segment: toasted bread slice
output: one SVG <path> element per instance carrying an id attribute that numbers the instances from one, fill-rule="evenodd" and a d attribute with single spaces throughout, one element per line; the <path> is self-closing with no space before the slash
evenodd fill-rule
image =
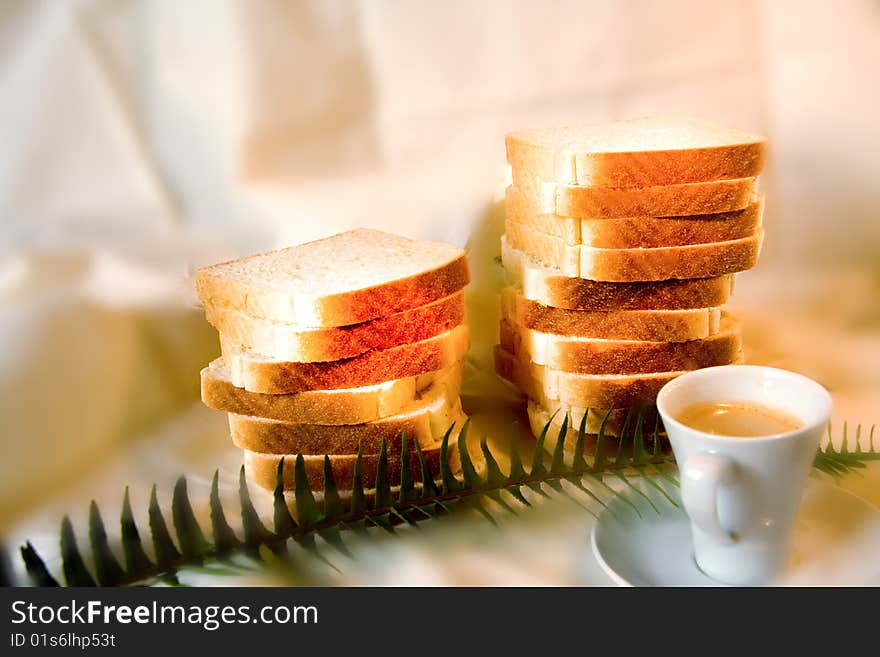
<path id="1" fill-rule="evenodd" d="M 355 357 L 336 361 L 304 363 L 281 360 L 244 349 L 221 336 L 222 356 L 229 366 L 233 384 L 252 392 L 273 394 L 294 393 L 311 390 L 331 390 L 366 386 L 443 369 L 463 359 L 469 347 L 469 332 L 467 326 L 461 325 L 452 330 L 432 338 L 383 350 L 369 351 Z"/>
<path id="2" fill-rule="evenodd" d="M 621 408 L 654 404 L 658 392 L 663 385 L 683 373 L 683 371 L 673 371 L 636 374 L 605 374 L 601 375 L 569 373 L 528 362 L 524 359 L 509 352 L 500 346 L 495 347 L 495 367 L 498 374 L 512 383 L 528 397 L 546 408 L 556 401 L 573 406 L 591 408 Z M 742 360 L 740 354 L 735 362 Z"/>
<path id="3" fill-rule="evenodd" d="M 637 340 L 679 342 L 704 338 L 719 332 L 721 312 L 718 307 L 675 310 L 581 311 L 546 306 L 528 299 L 517 293 L 515 289 L 509 287 L 502 290 L 502 316 L 513 324 L 544 333 L 591 338 L 603 338 L 617 340 Z"/>
<path id="4" fill-rule="evenodd" d="M 263 489 L 274 490 L 279 464 L 283 458 L 282 481 L 285 490 L 295 490 L 295 466 L 297 458 L 302 457 L 309 486 L 312 490 L 323 490 L 325 459 L 329 465 L 336 485 L 340 491 L 351 490 L 355 466 L 358 459 L 356 454 L 341 454 L 324 456 L 268 454 L 244 450 L 244 463 L 246 472 L 251 480 Z M 425 465 L 434 481 L 440 477 L 441 444 L 439 438 L 431 447 L 421 447 Z M 363 454 L 360 463 L 361 480 L 365 488 L 373 488 L 377 475 L 378 455 Z M 394 454 L 389 453 L 387 459 L 388 466 L 386 477 L 391 486 L 399 485 L 401 478 L 401 462 L 400 453 Z M 410 457 L 409 462 L 410 475 L 415 482 L 422 482 L 422 466 L 412 441 L 408 441 Z M 450 435 L 449 466 L 455 472 L 459 467 L 455 447 L 457 436 L 455 432 Z M 455 424 L 459 429 L 465 419 L 462 415 Z"/>
<path id="5" fill-rule="evenodd" d="M 593 219 L 644 216 L 656 217 L 701 215 L 730 212 L 747 208 L 756 192 L 756 178 L 748 178 L 637 188 L 613 188 L 541 183 L 531 179 L 518 180 L 514 177 L 514 182 L 541 214 L 552 214 L 569 217 Z"/>
<path id="6" fill-rule="evenodd" d="M 723 313 L 719 332 L 705 338 L 681 342 L 623 340 L 600 339 L 551 334 L 524 328 L 503 319 L 500 326 L 500 344 L 505 350 L 540 365 L 567 372 L 590 374 L 623 374 L 689 370 L 731 363 L 737 359 L 743 347 L 739 322 Z"/>
<path id="7" fill-rule="evenodd" d="M 505 228 L 512 242 L 522 242 L 524 238 L 517 235 L 522 229 L 528 229 L 544 237 L 555 237 L 561 244 L 552 248 L 558 250 L 567 245 L 582 245 L 600 248 L 648 248 L 719 242 L 749 237 L 761 226 L 765 198 L 759 193 L 745 209 L 725 213 L 675 217 L 640 217 L 580 219 L 552 214 L 541 214 L 536 206 L 531 205 L 517 188 L 511 186 L 507 188 L 505 208 L 506 217 Z M 525 251 L 541 254 L 526 248 Z"/>
<path id="8" fill-rule="evenodd" d="M 465 321 L 465 294 L 461 291 L 435 302 L 354 325 L 303 330 L 294 325 L 252 317 L 236 310 L 205 306 L 207 320 L 230 340 L 256 352 L 281 360 L 296 362 L 314 362 L 331 361 L 354 357 L 371 350 L 392 348 L 399 345 L 418 342 L 451 330 Z"/>
<path id="9" fill-rule="evenodd" d="M 233 308 L 254 317 L 295 324 L 301 328 L 342 326 L 356 324 L 390 314 L 429 304 L 461 290 L 469 282 L 469 272 L 464 251 L 448 244 L 416 241 L 371 229 L 357 229 L 305 244 L 200 269 L 196 275 L 196 287 L 204 306 Z"/>
<path id="10" fill-rule="evenodd" d="M 685 118 L 670 117 L 641 119 L 599 125 L 517 131 L 506 135 L 507 159 L 515 173 L 526 173 L 544 180 L 605 187 L 639 187 L 757 176 L 762 169 L 766 156 L 767 145 L 765 138 Z"/>
<path id="11" fill-rule="evenodd" d="M 708 308 L 722 305 L 728 301 L 733 288 L 733 275 L 710 278 L 627 283 L 596 281 L 566 276 L 558 269 L 544 265 L 531 256 L 511 247 L 506 240 L 502 240 L 502 258 L 508 281 L 519 288 L 520 294 L 526 298 L 544 305 L 573 310 L 600 311 Z"/>
<path id="12" fill-rule="evenodd" d="M 436 386 L 426 391 L 421 399 L 415 400 L 401 413 L 361 424 L 341 425 L 310 424 L 285 422 L 257 417 L 229 414 L 229 422 L 232 439 L 235 445 L 252 452 L 282 454 L 355 454 L 361 444 L 365 454 L 378 454 L 383 440 L 389 453 L 400 453 L 402 433 L 425 448 L 432 446 L 436 435 L 441 435 L 461 414 L 460 403 L 457 397 L 451 398 L 444 387 Z"/>
<path id="13" fill-rule="evenodd" d="M 763 240 L 763 231 L 759 229 L 749 237 L 717 243 L 649 248 L 612 249 L 566 245 L 562 240 L 517 224 L 503 239 L 512 247 L 525 252 L 568 276 L 608 282 L 645 282 L 678 279 L 711 278 L 747 270 L 756 265 Z"/>
<path id="14" fill-rule="evenodd" d="M 462 361 L 444 369 L 358 388 L 308 391 L 286 394 L 266 394 L 250 392 L 233 385 L 229 369 L 221 357 L 201 371 L 201 399 L 208 407 L 240 415 L 247 415 L 290 422 L 330 425 L 361 424 L 403 412 L 430 386 L 442 385 L 451 400 L 459 396 L 462 377 Z"/>

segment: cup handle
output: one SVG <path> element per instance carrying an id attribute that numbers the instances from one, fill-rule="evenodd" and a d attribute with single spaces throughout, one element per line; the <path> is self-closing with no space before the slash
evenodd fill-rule
<path id="1" fill-rule="evenodd" d="M 708 453 L 700 453 L 687 458 L 681 470 L 681 484 L 682 500 L 686 510 L 692 521 L 704 532 L 720 543 L 731 544 L 735 542 L 735 536 L 721 526 L 718 516 L 717 506 L 718 488 L 732 482 L 733 464 L 730 460 Z"/>

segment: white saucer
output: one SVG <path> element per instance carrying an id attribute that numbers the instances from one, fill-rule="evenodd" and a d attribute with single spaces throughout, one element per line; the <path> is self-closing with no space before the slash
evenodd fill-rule
<path id="1" fill-rule="evenodd" d="M 654 488 L 643 484 L 641 488 L 659 510 L 655 512 L 643 497 L 633 494 L 628 497 L 639 510 L 640 518 L 629 504 L 617 498 L 609 502 L 593 526 L 591 540 L 594 555 L 605 572 L 620 586 L 722 586 L 698 570 L 693 557 L 688 518 L 681 507 L 678 489 L 658 481 L 680 506 L 675 507 Z M 793 552 L 788 570 L 770 585 L 779 586 L 880 586 L 880 510 L 864 500 L 833 485 L 811 480 L 805 492 L 795 533 Z"/>

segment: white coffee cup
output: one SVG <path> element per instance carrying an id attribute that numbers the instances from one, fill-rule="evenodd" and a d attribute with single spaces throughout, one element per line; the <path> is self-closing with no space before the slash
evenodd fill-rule
<path id="1" fill-rule="evenodd" d="M 691 521 L 695 561 L 704 573 L 721 582 L 736 585 L 757 585 L 769 583 L 787 564 L 800 498 L 831 412 L 832 403 L 829 393 L 815 381 L 796 373 L 763 366 L 727 365 L 691 371 L 667 383 L 658 394 L 657 405 L 679 466 L 683 505 Z M 781 410 L 801 420 L 802 427 L 785 433 L 747 438 L 710 434 L 685 425 L 676 419 L 689 406 L 705 402 L 747 402 Z"/>

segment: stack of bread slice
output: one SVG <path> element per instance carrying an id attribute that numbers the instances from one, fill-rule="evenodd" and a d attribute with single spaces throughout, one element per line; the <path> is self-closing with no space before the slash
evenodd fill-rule
<path id="1" fill-rule="evenodd" d="M 609 433 L 619 431 L 627 408 L 652 405 L 661 386 L 686 370 L 741 361 L 740 324 L 721 308 L 732 292 L 734 273 L 754 267 L 762 245 L 763 198 L 755 184 L 765 159 L 765 138 L 678 118 L 637 120 L 601 126 L 523 131 L 507 135 L 506 143 L 513 184 L 507 189 L 502 258 L 509 286 L 503 290 L 500 341 L 495 353 L 496 370 L 528 396 L 528 413 L 534 433 L 551 421 L 559 425 L 567 414 L 576 428 L 587 413 L 587 431 L 595 432 L 605 416 Z"/>
<path id="2" fill-rule="evenodd" d="M 306 244 L 207 267 L 197 272 L 196 286 L 209 322 L 219 331 L 222 355 L 201 372 L 202 400 L 207 406 L 227 412 L 233 443 L 244 450 L 244 463 L 250 479 L 264 488 L 273 489 L 282 457 L 285 489 L 294 489 L 295 455 L 302 455 L 311 489 L 323 489 L 326 454 L 337 486 L 343 491 L 351 487 L 359 449 L 364 488 L 375 480 L 378 457 L 384 444 L 388 459 L 388 478 L 393 486 L 400 481 L 402 435 L 415 456 L 416 442 L 432 472 L 439 476 L 439 440 L 451 425 L 463 422 L 459 396 L 464 359 L 469 346 L 463 289 L 470 279 L 465 252 L 447 244 L 420 242 L 373 230 L 358 229 Z M 421 479 L 420 462 L 413 456 L 409 465 L 417 482 Z"/>

